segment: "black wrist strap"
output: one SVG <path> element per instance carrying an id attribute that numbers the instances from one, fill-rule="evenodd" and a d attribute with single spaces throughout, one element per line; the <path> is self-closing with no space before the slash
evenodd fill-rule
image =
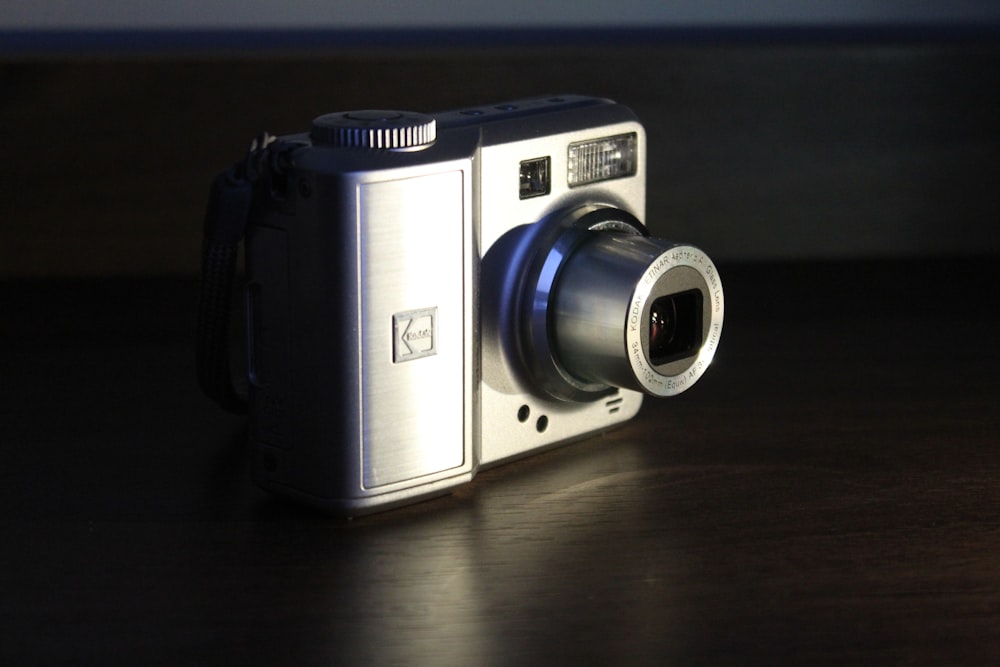
<path id="1" fill-rule="evenodd" d="M 230 362 L 229 327 L 232 314 L 232 296 L 241 242 L 245 234 L 254 198 L 255 186 L 269 175 L 279 172 L 284 166 L 281 159 L 293 145 L 282 143 L 265 134 L 254 142 L 247 157 L 216 177 L 212 184 L 204 223 L 200 295 L 197 330 L 197 372 L 199 384 L 206 395 L 230 412 L 244 415 L 247 411 L 247 399 L 235 386 Z"/>

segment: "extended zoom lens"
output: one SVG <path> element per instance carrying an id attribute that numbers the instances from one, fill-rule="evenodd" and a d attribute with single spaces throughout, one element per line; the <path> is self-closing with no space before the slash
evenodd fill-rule
<path id="1" fill-rule="evenodd" d="M 660 397 L 683 392 L 697 381 L 711 363 L 720 339 L 724 312 L 722 284 L 712 260 L 698 248 L 649 237 L 640 222 L 626 211 L 592 204 L 564 216 L 542 240 L 552 245 L 529 266 L 520 335 L 522 356 L 532 382 L 550 396 L 569 401 L 593 401 L 620 388 L 636 390 Z"/>
<path id="2" fill-rule="evenodd" d="M 554 340 L 554 353 L 568 374 L 588 385 L 605 385 L 641 390 L 657 396 L 673 395 L 689 388 L 700 376 L 711 361 L 722 330 L 722 293 L 718 275 L 710 259 L 698 249 L 637 235 L 612 232 L 589 232 L 591 236 L 566 260 L 553 290 L 549 321 Z"/>

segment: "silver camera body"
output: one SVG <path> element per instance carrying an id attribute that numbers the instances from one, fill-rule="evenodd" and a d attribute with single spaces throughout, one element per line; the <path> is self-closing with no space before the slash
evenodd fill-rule
<path id="1" fill-rule="evenodd" d="M 374 110 L 329 114 L 315 119 L 310 133 L 280 138 L 295 146 L 279 187 L 257 200 L 246 235 L 250 429 L 256 481 L 265 488 L 346 515 L 364 514 L 436 495 L 472 479 L 479 469 L 615 426 L 637 415 L 645 393 L 664 397 L 685 390 L 705 372 L 718 345 L 723 319 L 723 296 L 719 276 L 710 258 L 695 247 L 650 238 L 644 226 L 646 146 L 645 130 L 630 110 L 607 99 L 562 95 L 432 114 Z"/>

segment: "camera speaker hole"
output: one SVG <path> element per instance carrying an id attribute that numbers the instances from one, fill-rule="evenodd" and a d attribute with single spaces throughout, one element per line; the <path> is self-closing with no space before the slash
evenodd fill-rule
<path id="1" fill-rule="evenodd" d="M 542 415 L 537 418 L 536 424 L 536 429 L 539 433 L 543 433 L 547 430 L 548 424 L 548 419 L 546 415 Z"/>
<path id="2" fill-rule="evenodd" d="M 528 405 L 523 405 L 518 409 L 517 417 L 519 422 L 524 423 L 530 418 L 530 409 Z"/>

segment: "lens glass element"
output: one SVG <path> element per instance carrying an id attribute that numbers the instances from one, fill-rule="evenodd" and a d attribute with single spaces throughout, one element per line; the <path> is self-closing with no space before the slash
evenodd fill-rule
<path id="1" fill-rule="evenodd" d="M 654 367 L 687 358 L 696 354 L 701 346 L 702 338 L 702 293 L 697 288 L 660 297 L 651 304 L 649 316 L 649 359 Z"/>

